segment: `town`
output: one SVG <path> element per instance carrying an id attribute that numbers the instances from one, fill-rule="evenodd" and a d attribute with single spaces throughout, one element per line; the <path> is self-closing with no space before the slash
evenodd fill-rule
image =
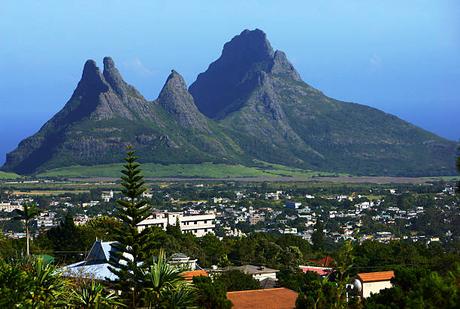
<path id="1" fill-rule="evenodd" d="M 189 295 L 179 308 L 198 303 L 205 308 L 264 308 L 270 305 L 280 308 L 309 308 L 318 303 L 323 308 L 345 303 L 358 308 L 388 301 L 384 294 L 401 287 L 394 282 L 418 271 L 412 265 L 419 263 L 432 270 L 443 270 L 447 286 L 452 284 L 452 268 L 444 268 L 445 263 L 458 255 L 456 250 L 460 234 L 459 198 L 455 180 L 427 179 L 417 183 L 356 183 L 307 181 L 300 182 L 202 181 L 150 181 L 144 183 L 134 162 L 124 173 L 131 176 L 116 180 L 27 179 L 2 181 L 0 195 L 0 211 L 2 231 L 0 254 L 5 257 L 21 254 L 25 237 L 27 255 L 36 256 L 37 272 L 46 258 L 48 267 L 56 267 L 53 272 L 70 280 L 92 282 L 83 293 L 96 289 L 108 289 L 106 303 L 116 307 L 115 293 L 134 293 L 127 285 L 117 287 L 117 282 L 130 282 L 128 270 L 132 268 L 143 273 L 141 256 L 157 255 L 150 272 L 160 276 L 160 269 L 175 273 L 179 284 L 175 293 L 193 293 L 192 286 L 197 289 L 196 296 Z M 160 299 L 143 298 L 139 293 L 132 296 L 132 306 L 142 303 L 158 304 Z M 136 242 L 138 252 L 121 244 L 125 241 Z M 141 275 L 137 281 L 150 280 Z"/>
<path id="2" fill-rule="evenodd" d="M 312 236 L 316 230 L 324 234 L 327 243 L 333 244 L 349 240 L 355 241 L 374 240 L 381 242 L 400 240 L 420 241 L 425 243 L 436 242 L 447 242 L 460 236 L 459 200 L 455 193 L 455 182 L 438 181 L 422 184 L 398 184 L 374 185 L 368 184 L 341 186 L 325 183 L 282 184 L 278 186 L 265 183 L 229 183 L 201 182 L 149 183 L 150 189 L 142 194 L 155 210 L 149 219 L 138 227 L 159 226 L 165 230 L 168 225 L 175 225 L 178 219 L 182 231 L 191 233 L 200 238 L 209 232 L 221 237 L 241 237 L 253 232 L 288 234 L 296 235 L 312 243 Z M 4 235 L 14 238 L 25 237 L 22 228 L 17 222 L 11 220 L 16 209 L 22 209 L 22 204 L 35 202 L 39 205 L 40 213 L 33 221 L 33 229 L 36 233 L 58 226 L 67 212 L 71 214 L 76 225 L 86 224 L 91 218 L 113 214 L 114 202 L 122 195 L 115 183 L 111 182 L 84 185 L 67 181 L 45 180 L 5 182 L 0 193 L 0 221 Z M 93 188 L 99 189 L 78 190 L 78 188 Z"/>

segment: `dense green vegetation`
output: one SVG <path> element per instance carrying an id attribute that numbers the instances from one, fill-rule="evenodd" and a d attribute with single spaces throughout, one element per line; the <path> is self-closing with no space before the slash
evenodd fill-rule
<path id="1" fill-rule="evenodd" d="M 266 266 L 280 270 L 278 274 L 279 285 L 298 291 L 297 308 L 456 308 L 460 300 L 460 243 L 456 240 L 432 243 L 404 241 L 393 241 L 385 244 L 376 241 L 325 243 L 321 222 L 317 224 L 312 246 L 308 241 L 293 235 L 270 233 L 251 233 L 245 237 L 225 237 L 221 239 L 211 233 L 199 239 L 189 233 L 182 233 L 178 226 L 168 226 L 165 231 L 159 228 L 147 228 L 139 232 L 136 225 L 150 213 L 150 206 L 141 196 L 145 189 L 145 183 L 134 153 L 130 151 L 123 167 L 121 182 L 122 194 L 117 203 L 113 217 L 97 217 L 82 225 L 76 226 L 69 211 L 59 226 L 41 232 L 31 243 L 31 259 L 20 258 L 27 249 L 24 239 L 10 239 L 0 236 L 0 304 L 4 307 L 49 307 L 102 308 L 127 306 L 134 308 L 141 306 L 152 308 L 183 308 L 193 306 L 201 308 L 229 308 L 231 304 L 226 298 L 226 291 L 256 289 L 258 282 L 250 276 L 235 270 L 224 272 L 211 278 L 194 278 L 193 284 L 187 284 L 181 275 L 182 270 L 167 264 L 167 258 L 178 251 L 197 259 L 200 266 L 209 268 L 213 265 L 224 267 L 250 264 Z M 108 241 L 116 239 L 118 252 L 112 255 L 110 262 L 119 278 L 116 282 L 97 283 L 91 280 L 67 280 L 53 263 L 44 263 L 43 254 L 53 255 L 58 266 L 83 259 L 86 252 L 95 238 Z M 347 285 L 357 273 L 393 269 L 397 274 L 393 281 L 393 287 L 364 300 L 357 297 L 353 291 L 347 290 Z M 422 205 L 436 203 L 426 192 L 437 192 L 445 186 L 442 182 L 418 188 L 417 194 L 411 195 L 404 191 L 404 184 L 397 188 L 405 193 L 392 197 L 387 197 L 385 203 L 407 209 L 415 202 Z M 301 272 L 298 266 L 308 264 L 327 255 L 331 256 L 334 271 L 328 278 L 320 278 L 314 274 Z M 211 187 L 211 192 L 186 191 L 189 198 L 199 198 L 202 193 L 212 196 L 221 189 Z M 335 187 L 326 188 L 311 185 L 309 193 L 335 191 Z M 419 222 L 434 229 L 443 229 L 433 220 Z M 344 186 L 342 192 L 356 192 L 356 186 Z M 289 193 L 303 192 L 301 187 L 294 186 L 289 189 Z M 311 207 L 321 207 L 327 199 L 319 199 Z M 266 182 L 260 185 L 261 192 L 271 189 Z M 376 195 L 383 194 L 387 187 L 372 191 Z M 109 291 L 114 288 L 122 293 L 118 296 Z M 186 184 L 181 184 L 175 190 L 187 188 Z M 368 185 L 362 185 L 361 190 L 368 191 Z M 343 202 L 333 201 L 338 207 Z"/>
<path id="2" fill-rule="evenodd" d="M 170 227 L 167 231 L 156 229 L 150 231 L 156 249 L 151 254 L 161 255 L 159 248 L 164 248 L 167 256 L 174 252 L 182 252 L 198 258 L 200 265 L 205 266 L 216 264 L 221 266 L 247 264 L 264 265 L 280 269 L 279 278 L 281 285 L 300 292 L 298 304 L 299 308 L 311 308 L 311 302 L 321 304 L 316 308 L 327 308 L 343 303 L 343 289 L 340 285 L 359 272 L 366 272 L 392 269 L 396 271 L 395 287 L 371 298 L 362 303 L 350 302 L 350 306 L 372 308 L 385 308 L 384 306 L 408 307 L 423 300 L 425 307 L 438 303 L 443 308 L 456 308 L 451 305 L 458 303 L 460 273 L 457 270 L 460 264 L 460 244 L 452 243 L 445 246 L 441 244 L 426 245 L 408 242 L 393 242 L 386 244 L 369 241 L 351 246 L 339 244 L 325 251 L 319 251 L 312 248 L 309 243 L 295 236 L 287 235 L 254 234 L 248 237 L 238 238 L 224 238 L 221 242 L 217 237 L 210 235 L 203 238 L 196 238 L 189 234 L 183 234 L 174 227 Z M 225 304 L 224 291 L 235 289 L 255 288 L 250 279 L 235 273 L 231 273 L 218 279 L 210 287 L 208 278 L 196 284 L 200 307 L 214 308 L 208 304 L 220 303 L 222 308 L 229 308 Z M 51 248 L 44 250 L 45 245 L 50 246 L 57 241 L 61 244 L 68 242 L 67 252 L 83 251 L 81 242 L 73 241 L 75 237 L 88 244 L 94 239 L 94 234 L 90 234 L 88 225 L 75 228 L 72 234 L 51 232 L 35 240 L 32 247 L 32 253 L 45 251 L 56 256 L 59 263 L 67 253 Z M 328 280 L 321 279 L 309 273 L 303 275 L 296 266 L 300 264 L 308 264 L 310 259 L 321 257 L 328 254 L 335 259 L 335 267 L 340 272 Z M 2 238 L 0 242 L 0 254 L 3 260 L 14 255 L 24 247 L 23 243 L 16 240 L 9 240 Z M 105 224 L 90 223 L 105 240 L 114 239 L 113 228 Z M 4 289 L 0 293 L 6 293 Z"/>

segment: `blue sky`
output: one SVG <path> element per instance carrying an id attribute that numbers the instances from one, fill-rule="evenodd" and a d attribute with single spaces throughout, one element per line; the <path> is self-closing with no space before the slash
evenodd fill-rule
<path id="1" fill-rule="evenodd" d="M 112 56 L 126 80 L 135 86 L 149 99 L 156 98 L 169 72 L 173 68 L 183 75 L 189 84 L 219 56 L 224 43 L 244 29 L 260 28 L 266 32 L 274 48 L 285 51 L 305 81 L 332 97 L 377 107 L 452 140 L 460 140 L 460 1 L 429 0 L 411 1 L 346 0 L 314 1 L 273 1 L 265 0 L 219 1 L 215 0 L 203 1 L 101 1 L 31 1 L 1 0 L 0 6 L 0 162 L 3 162 L 5 153 L 14 149 L 20 140 L 36 132 L 46 120 L 62 108 L 71 95 L 80 77 L 83 64 L 86 59 L 95 59 L 101 67 L 103 56 Z"/>

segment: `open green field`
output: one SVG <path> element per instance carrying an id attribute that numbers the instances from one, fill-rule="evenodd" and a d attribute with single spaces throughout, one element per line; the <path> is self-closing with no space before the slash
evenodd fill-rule
<path id="1" fill-rule="evenodd" d="M 142 164 L 142 168 L 144 176 L 158 178 L 172 177 L 195 178 L 223 178 L 246 177 L 268 177 L 266 178 L 282 177 L 310 178 L 314 176 L 333 176 L 336 174 L 311 171 L 288 167 L 281 165 L 260 162 L 257 166 L 250 167 L 236 164 L 235 165 L 225 164 L 204 163 L 200 164 L 175 164 L 167 165 L 148 163 Z M 86 166 L 73 166 L 54 169 L 38 174 L 37 177 L 55 177 L 78 178 L 105 177 L 116 178 L 120 177 L 123 164 L 104 164 L 106 165 Z"/>
<path id="2" fill-rule="evenodd" d="M 14 173 L 13 173 L 0 171 L 0 179 L 16 179 L 22 176 L 19 175 Z"/>
<path id="3" fill-rule="evenodd" d="M 56 196 L 66 194 L 70 194 L 68 193 L 75 194 L 88 193 L 91 191 L 87 190 L 39 190 L 25 191 L 15 190 L 17 191 L 12 191 L 11 194 L 16 195 L 23 196 L 21 195 L 34 196 Z"/>

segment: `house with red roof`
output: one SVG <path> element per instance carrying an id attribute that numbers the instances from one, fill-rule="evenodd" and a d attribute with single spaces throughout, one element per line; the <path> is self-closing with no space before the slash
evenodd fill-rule
<path id="1" fill-rule="evenodd" d="M 304 273 L 309 272 L 313 272 L 322 277 L 326 277 L 327 276 L 333 272 L 333 268 L 329 267 L 312 266 L 304 265 L 299 265 L 299 269 Z"/>
<path id="2" fill-rule="evenodd" d="M 298 295 L 298 293 L 292 290 L 285 288 L 273 288 L 271 289 L 249 290 L 241 291 L 227 292 L 227 298 L 231 301 L 233 305 L 232 309 L 294 309 Z"/>

